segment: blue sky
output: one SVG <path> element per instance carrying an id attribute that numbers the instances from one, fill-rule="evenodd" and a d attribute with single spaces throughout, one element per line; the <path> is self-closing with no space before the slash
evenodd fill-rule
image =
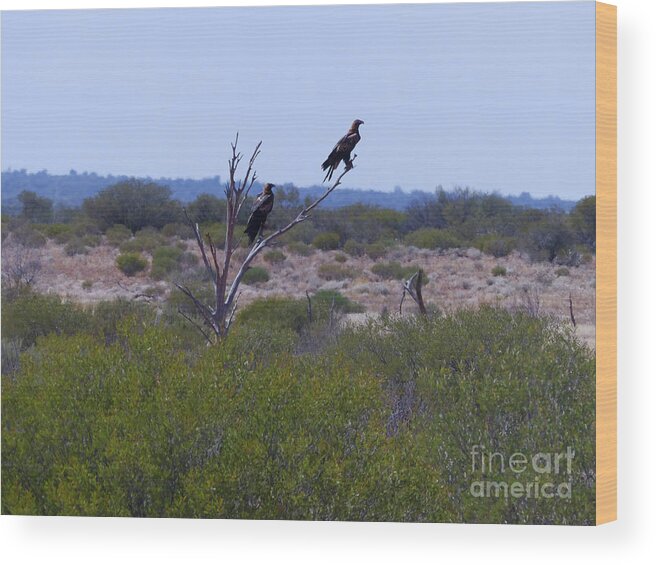
<path id="1" fill-rule="evenodd" d="M 395 188 L 432 190 L 437 186 L 468 185 L 480 190 L 575 198 L 594 193 L 594 31 L 594 2 L 580 2 L 120 10 L 2 12 L 2 168 L 48 169 L 51 173 L 82 172 L 201 178 L 225 173 L 230 141 L 238 129 L 244 152 L 262 138 L 263 152 L 257 167 L 260 180 L 304 186 L 322 182 L 320 164 L 354 118 L 365 120 L 355 169 L 346 179 L 346 186 L 391 190 Z"/>

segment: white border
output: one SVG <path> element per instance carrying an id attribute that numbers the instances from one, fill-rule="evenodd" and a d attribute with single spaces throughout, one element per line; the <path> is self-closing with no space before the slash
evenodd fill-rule
<path id="1" fill-rule="evenodd" d="M 654 174 L 655 138 L 656 62 L 655 5 L 654 0 L 614 0 L 618 6 L 619 36 L 619 419 L 619 521 L 597 528 L 510 526 L 438 525 L 101 519 L 0 517 L 0 558 L 7 563 L 112 563 L 183 563 L 205 561 L 296 563 L 383 563 L 408 564 L 427 560 L 454 564 L 535 563 L 600 563 L 655 562 L 655 463 L 654 446 L 656 382 L 654 367 L 654 319 L 655 249 L 654 226 L 656 179 Z M 0 1 L 1 9 L 242 5 L 338 4 L 347 1 L 311 2 L 252 0 L 245 2 L 196 0 L 192 2 L 156 0 L 77 1 Z"/>

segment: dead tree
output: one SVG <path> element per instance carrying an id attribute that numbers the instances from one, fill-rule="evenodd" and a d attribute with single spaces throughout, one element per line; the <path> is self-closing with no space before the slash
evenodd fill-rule
<path id="1" fill-rule="evenodd" d="M 237 307 L 239 287 L 244 276 L 254 259 L 269 245 L 276 239 L 311 216 L 311 212 L 339 186 L 344 175 L 353 168 L 344 170 L 334 183 L 316 200 L 302 209 L 290 223 L 265 237 L 259 236 L 250 248 L 233 278 L 229 279 L 231 266 L 235 251 L 240 241 L 236 233 L 239 214 L 257 177 L 254 166 L 261 149 L 262 141 L 257 144 L 248 162 L 245 175 L 241 180 L 237 181 L 237 170 L 243 156 L 237 149 L 239 134 L 231 145 L 232 154 L 229 162 L 229 177 L 225 188 L 226 200 L 226 235 L 222 258 L 208 232 L 206 244 L 197 223 L 185 213 L 187 220 L 192 227 L 206 272 L 213 285 L 213 298 L 210 304 L 203 303 L 186 285 L 176 283 L 176 287 L 189 298 L 202 319 L 207 331 L 194 322 L 195 327 L 202 333 L 208 343 L 219 343 L 228 333 L 233 322 Z M 194 321 L 185 316 L 190 322 Z"/>
<path id="2" fill-rule="evenodd" d="M 570 319 L 572 324 L 575 329 L 577 325 L 575 319 L 573 305 L 573 301 L 571 291 L 569 294 L 569 301 L 568 299 L 569 305 L 569 309 Z"/>
<path id="3" fill-rule="evenodd" d="M 402 314 L 402 308 L 406 293 L 413 299 L 419 308 L 421 314 L 425 316 L 427 312 L 423 299 L 422 292 L 422 271 L 419 270 L 403 283 L 403 293 L 399 307 L 399 314 Z"/>

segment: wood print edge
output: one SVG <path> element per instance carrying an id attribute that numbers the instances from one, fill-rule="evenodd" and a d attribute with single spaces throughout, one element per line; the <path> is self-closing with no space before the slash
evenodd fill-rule
<path id="1" fill-rule="evenodd" d="M 596 204 L 597 208 L 596 339 L 596 523 L 601 524 L 615 520 L 617 516 L 617 309 L 616 301 L 617 281 L 617 60 L 617 11 L 615 6 L 596 2 Z"/>

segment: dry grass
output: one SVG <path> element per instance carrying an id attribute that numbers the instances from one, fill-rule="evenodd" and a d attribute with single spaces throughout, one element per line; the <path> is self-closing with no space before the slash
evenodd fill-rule
<path id="1" fill-rule="evenodd" d="M 502 259 L 485 255 L 474 249 L 432 251 L 400 246 L 391 249 L 376 262 L 397 261 L 403 266 L 420 265 L 429 277 L 423 293 L 426 301 L 445 312 L 486 304 L 496 305 L 510 309 L 535 310 L 537 297 L 539 313 L 551 315 L 569 321 L 568 295 L 572 294 L 579 336 L 594 347 L 595 307 L 595 262 L 570 268 L 568 276 L 556 276 L 557 266 L 545 263 L 532 263 L 516 253 Z M 240 304 L 245 305 L 257 298 L 278 295 L 285 295 L 304 298 L 306 291 L 312 293 L 322 289 L 334 289 L 365 306 L 368 315 L 378 315 L 385 309 L 391 312 L 397 311 L 402 291 L 400 281 L 384 280 L 371 272 L 374 261 L 366 257 L 349 257 L 339 265 L 353 271 L 353 279 L 324 281 L 317 273 L 322 264 L 334 264 L 339 251 L 319 251 L 309 256 L 300 256 L 284 248 L 285 260 L 275 265 L 267 264 L 261 256 L 253 263 L 267 268 L 271 276 L 269 281 L 256 286 L 242 285 Z M 62 246 L 49 242 L 43 250 L 43 268 L 35 285 L 39 292 L 55 293 L 80 302 L 88 303 L 120 297 L 133 297 L 154 285 L 146 271 L 130 278 L 123 275 L 114 264 L 119 251 L 105 245 L 90 249 L 87 255 L 67 256 Z M 492 276 L 492 269 L 498 265 L 506 269 L 506 276 Z M 403 309 L 409 312 L 415 307 L 406 300 Z M 84 281 L 93 282 L 91 288 L 83 288 Z M 187 249 L 195 251 L 191 240 Z M 160 283 L 170 290 L 170 283 Z M 159 300 L 167 298 L 165 292 Z"/>

